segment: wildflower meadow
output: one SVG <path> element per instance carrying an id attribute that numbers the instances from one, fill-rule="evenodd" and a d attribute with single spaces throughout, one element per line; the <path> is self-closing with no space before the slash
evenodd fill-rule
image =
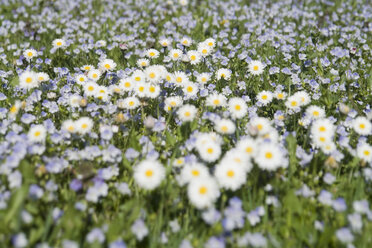
<path id="1" fill-rule="evenodd" d="M 134 0 L 0 0 L 0 247 L 73 248 L 99 248 L 165 247 L 174 248 L 305 247 L 372 247 L 372 2 L 367 0 Z"/>

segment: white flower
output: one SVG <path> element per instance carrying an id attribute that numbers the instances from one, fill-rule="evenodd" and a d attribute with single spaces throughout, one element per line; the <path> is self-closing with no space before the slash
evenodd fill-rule
<path id="1" fill-rule="evenodd" d="M 144 72 L 148 81 L 153 82 L 159 82 L 163 77 L 163 71 L 160 66 L 154 65 L 146 68 Z"/>
<path id="2" fill-rule="evenodd" d="M 226 152 L 226 153 L 220 162 L 220 164 L 227 164 L 241 168 L 245 171 L 248 172 L 252 169 L 252 163 L 250 162 L 251 154 L 252 153 L 248 153 L 242 149 L 234 148 L 230 150 Z"/>
<path id="3" fill-rule="evenodd" d="M 37 51 L 34 49 L 26 49 L 23 53 L 23 54 L 26 59 L 30 60 L 35 57 L 37 56 Z"/>
<path id="4" fill-rule="evenodd" d="M 126 78 L 124 78 L 119 81 L 119 86 L 122 90 L 124 92 L 128 92 L 132 90 L 134 86 L 132 79 L 133 78 L 128 77 Z"/>
<path id="5" fill-rule="evenodd" d="M 138 186 L 144 189 L 151 190 L 152 190 L 159 186 L 164 178 L 165 178 L 165 169 L 159 162 L 155 160 L 151 160 L 147 159 L 148 160 L 141 161 L 134 169 L 134 179 Z"/>
<path id="6" fill-rule="evenodd" d="M 159 85 L 152 84 L 148 86 L 147 91 L 148 89 L 147 93 L 147 97 L 154 99 L 158 97 L 160 94 L 161 89 Z"/>
<path id="7" fill-rule="evenodd" d="M 172 97 L 167 97 L 165 100 L 165 104 L 171 107 L 171 108 L 175 108 L 181 106 L 183 102 L 182 98 L 179 96 L 170 96 Z"/>
<path id="8" fill-rule="evenodd" d="M 134 88 L 136 96 L 141 97 L 139 98 L 147 96 L 147 90 L 149 85 L 147 83 L 141 82 L 139 82 L 135 84 Z"/>
<path id="9" fill-rule="evenodd" d="M 226 98 L 223 94 L 219 94 L 215 93 L 208 96 L 206 100 L 206 106 L 215 107 L 222 107 L 226 105 Z"/>
<path id="10" fill-rule="evenodd" d="M 135 70 L 132 75 L 132 78 L 133 82 L 137 83 L 141 82 L 145 82 L 146 75 L 145 74 L 142 70 Z"/>
<path id="11" fill-rule="evenodd" d="M 200 163 L 193 163 L 195 164 L 187 165 L 186 165 L 182 168 L 180 176 L 180 185 L 183 185 L 188 183 L 195 179 L 207 177 L 209 176 L 209 172 L 207 167 L 204 165 Z"/>
<path id="12" fill-rule="evenodd" d="M 46 129 L 43 125 L 39 124 L 40 125 L 33 125 L 30 129 L 28 133 L 28 137 L 31 142 L 44 142 L 47 134 Z"/>
<path id="13" fill-rule="evenodd" d="M 279 100 L 283 100 L 287 97 L 287 93 L 280 91 L 279 91 L 275 93 L 275 98 Z"/>
<path id="14" fill-rule="evenodd" d="M 186 104 L 179 108 L 177 112 L 178 116 L 179 119 L 184 122 L 190 121 L 194 120 L 195 116 L 196 116 L 197 112 L 198 109 L 194 106 L 189 104 Z"/>
<path id="15" fill-rule="evenodd" d="M 225 160 L 222 164 L 222 162 L 216 166 L 214 174 L 219 184 L 222 188 L 229 189 L 234 191 L 240 188 L 246 181 L 246 172 L 244 168 L 240 166 L 235 166 L 237 165 L 226 163 Z"/>
<path id="16" fill-rule="evenodd" d="M 288 96 L 286 103 L 285 101 L 285 106 L 289 109 L 295 110 L 295 111 L 300 109 L 301 104 L 302 106 L 301 99 L 297 96 L 299 95 L 293 95 L 289 97 Z"/>
<path id="17" fill-rule="evenodd" d="M 139 107 L 140 103 L 138 99 L 139 98 L 133 97 L 127 97 L 129 98 L 125 98 L 123 102 L 123 108 L 130 109 L 137 109 L 135 108 Z"/>
<path id="18" fill-rule="evenodd" d="M 63 122 L 62 125 L 62 129 L 71 133 L 75 133 L 77 131 L 76 124 L 73 120 L 67 120 Z"/>
<path id="19" fill-rule="evenodd" d="M 335 131 L 335 127 L 332 122 L 328 119 L 322 118 L 323 119 L 318 119 L 314 121 L 311 127 L 311 133 L 313 136 L 321 134 L 327 136 L 332 137 Z"/>
<path id="20" fill-rule="evenodd" d="M 159 42 L 161 46 L 166 47 L 167 47 L 171 44 L 171 40 L 164 38 L 166 39 L 161 39 Z"/>
<path id="21" fill-rule="evenodd" d="M 209 46 L 207 43 L 203 42 L 201 43 L 199 43 L 198 46 L 197 50 L 202 57 L 205 57 L 211 54 L 211 52 L 213 49 L 213 47 Z"/>
<path id="22" fill-rule="evenodd" d="M 253 60 L 249 63 L 248 68 L 249 72 L 254 75 L 259 75 L 263 73 L 264 66 L 260 61 L 256 60 Z"/>
<path id="23" fill-rule="evenodd" d="M 85 134 L 89 132 L 90 132 L 91 128 L 92 130 L 93 125 L 93 121 L 88 117 L 81 117 L 76 121 L 76 125 L 77 131 L 78 132 L 81 134 Z"/>
<path id="24" fill-rule="evenodd" d="M 258 150 L 257 154 L 254 158 L 255 161 L 261 169 L 271 170 L 269 171 L 275 170 L 280 167 L 285 167 L 286 165 L 286 160 L 282 152 L 277 144 L 269 143 L 264 143 L 262 144 L 261 144 Z"/>
<path id="25" fill-rule="evenodd" d="M 220 157 L 221 153 L 221 146 L 217 143 L 212 141 L 208 141 L 210 142 L 207 142 L 202 145 L 200 145 L 197 147 L 198 151 L 199 154 L 202 159 L 207 162 L 213 162 L 217 160 Z"/>
<path id="26" fill-rule="evenodd" d="M 372 131 L 372 125 L 370 120 L 369 120 L 365 117 L 359 116 L 354 119 L 352 123 L 352 126 L 356 133 L 360 134 L 358 135 L 363 135 L 368 136 L 366 135 L 371 135 Z"/>
<path id="27" fill-rule="evenodd" d="M 247 137 L 247 138 L 242 139 L 238 142 L 236 146 L 238 150 L 250 157 L 252 157 L 256 154 L 258 150 L 258 146 L 255 140 L 251 138 Z"/>
<path id="28" fill-rule="evenodd" d="M 66 46 L 66 42 L 62 39 L 57 39 L 53 40 L 52 44 L 54 48 L 61 48 Z"/>
<path id="29" fill-rule="evenodd" d="M 198 51 L 192 50 L 191 50 L 187 52 L 187 56 L 190 62 L 190 64 L 194 65 L 200 63 L 201 61 L 201 55 Z"/>
<path id="30" fill-rule="evenodd" d="M 100 79 L 101 73 L 98 69 L 91 69 L 88 73 L 88 78 L 89 78 L 94 81 L 98 81 L 99 77 Z"/>
<path id="31" fill-rule="evenodd" d="M 41 82 L 48 81 L 50 78 L 48 74 L 44 72 L 38 72 L 36 75 L 39 83 Z"/>
<path id="32" fill-rule="evenodd" d="M 292 96 L 298 98 L 299 100 L 300 106 L 304 106 L 310 103 L 311 99 L 308 93 L 304 91 L 301 91 L 297 92 Z"/>
<path id="33" fill-rule="evenodd" d="M 103 71 L 111 71 L 116 68 L 117 64 L 111 59 L 105 59 L 101 61 L 98 65 L 99 68 Z"/>
<path id="34" fill-rule="evenodd" d="M 176 61 L 180 60 L 182 58 L 183 54 L 182 50 L 178 49 L 173 49 L 169 51 L 169 55 L 168 56 L 172 59 L 170 60 Z"/>
<path id="35" fill-rule="evenodd" d="M 363 144 L 358 146 L 357 149 L 357 156 L 361 159 L 362 159 L 368 163 L 372 163 L 372 146 L 369 145 L 365 143 Z"/>
<path id="36" fill-rule="evenodd" d="M 214 48 L 216 43 L 215 39 L 211 38 L 209 38 L 207 39 L 203 42 L 213 49 Z"/>
<path id="37" fill-rule="evenodd" d="M 215 129 L 218 133 L 225 134 L 233 134 L 235 132 L 236 128 L 234 123 L 229 119 L 222 119 L 220 120 L 215 122 Z"/>
<path id="38" fill-rule="evenodd" d="M 220 80 L 222 78 L 226 80 L 230 80 L 231 74 L 231 70 L 224 68 L 220 68 L 222 69 L 217 70 L 216 75 L 217 80 Z"/>
<path id="39" fill-rule="evenodd" d="M 82 98 L 81 96 L 77 94 L 74 94 L 70 96 L 69 99 L 69 103 L 71 107 L 78 107 L 80 106 L 80 102 Z"/>
<path id="40" fill-rule="evenodd" d="M 197 85 L 191 82 L 186 82 L 188 83 L 183 84 L 183 91 L 185 95 L 191 97 L 197 95 L 198 91 L 198 89 Z"/>
<path id="41" fill-rule="evenodd" d="M 230 112 L 232 117 L 236 119 L 240 119 L 246 116 L 248 109 L 248 107 L 245 101 L 241 98 L 237 97 L 234 97 L 230 99 L 228 105 L 229 112 Z"/>
<path id="42" fill-rule="evenodd" d="M 203 84 L 207 83 L 210 80 L 211 76 L 209 73 L 202 73 L 198 75 L 197 78 L 197 82 Z"/>
<path id="43" fill-rule="evenodd" d="M 158 58 L 160 53 L 155 49 L 148 49 L 146 52 L 146 56 L 151 59 L 153 59 Z"/>
<path id="44" fill-rule="evenodd" d="M 84 85 L 84 92 L 86 96 L 92 96 L 96 95 L 96 93 L 99 87 L 95 82 L 89 82 Z"/>
<path id="45" fill-rule="evenodd" d="M 89 70 L 94 69 L 94 66 L 93 65 L 85 65 L 80 68 L 85 71 L 91 71 Z"/>
<path id="46" fill-rule="evenodd" d="M 174 75 L 174 80 L 175 84 L 181 86 L 189 82 L 189 79 L 187 75 L 185 74 L 187 73 L 182 72 L 178 71 L 180 72 L 175 72 Z"/>
<path id="47" fill-rule="evenodd" d="M 263 135 L 267 134 L 270 130 L 270 122 L 267 118 L 261 117 L 255 117 L 250 121 L 250 125 L 255 128 L 255 130 L 259 135 Z"/>
<path id="48" fill-rule="evenodd" d="M 148 59 L 144 58 L 140 59 L 138 59 L 137 62 L 136 61 L 138 67 L 145 67 L 149 65 L 150 61 Z"/>
<path id="49" fill-rule="evenodd" d="M 37 87 L 38 87 L 39 83 L 37 75 L 38 74 L 32 71 L 24 71 L 19 77 L 19 85 L 21 88 L 30 89 Z"/>
<path id="50" fill-rule="evenodd" d="M 306 115 L 312 119 L 314 120 L 316 119 L 320 119 L 325 117 L 325 111 L 324 109 L 320 107 L 315 105 L 310 105 L 306 110 Z"/>
<path id="51" fill-rule="evenodd" d="M 180 40 L 180 41 L 182 45 L 188 47 L 192 44 L 192 40 L 186 37 L 185 37 Z"/>
<path id="52" fill-rule="evenodd" d="M 199 209 L 201 209 L 211 207 L 220 195 L 220 194 L 217 183 L 216 182 L 213 178 L 209 177 L 205 177 L 205 178 L 196 179 L 191 181 L 188 186 L 188 197 L 190 201 L 193 205 Z"/>
<path id="53" fill-rule="evenodd" d="M 271 102 L 273 98 L 273 96 L 272 92 L 268 91 L 261 91 L 257 96 L 256 98 L 258 102 L 259 101 L 264 106 L 265 106 Z"/>

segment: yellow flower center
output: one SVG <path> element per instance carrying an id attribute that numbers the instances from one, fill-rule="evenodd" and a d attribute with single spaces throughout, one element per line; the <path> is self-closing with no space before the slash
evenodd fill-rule
<path id="1" fill-rule="evenodd" d="M 220 104 L 220 100 L 216 99 L 213 101 L 214 106 L 215 105 L 216 105 Z"/>
<path id="2" fill-rule="evenodd" d="M 227 132 L 228 131 L 228 127 L 226 126 L 222 126 L 221 129 L 222 132 Z"/>
<path id="3" fill-rule="evenodd" d="M 155 79 L 155 73 L 153 72 L 152 71 L 149 75 L 149 77 L 153 79 L 154 77 Z"/>
<path id="4" fill-rule="evenodd" d="M 26 79 L 26 83 L 31 83 L 32 82 L 32 78 L 31 77 L 27 77 Z"/>
<path id="5" fill-rule="evenodd" d="M 264 100 L 265 100 L 269 97 L 267 95 L 263 95 L 262 98 Z"/>
<path id="6" fill-rule="evenodd" d="M 291 104 L 291 106 L 295 107 L 296 105 L 297 107 L 297 102 L 296 101 L 292 101 Z"/>
<path id="7" fill-rule="evenodd" d="M 33 53 L 32 52 L 28 52 L 27 55 L 28 57 L 32 57 L 33 55 Z"/>
<path id="8" fill-rule="evenodd" d="M 209 46 L 213 46 L 213 42 L 209 42 L 208 45 Z"/>
<path id="9" fill-rule="evenodd" d="M 191 55 L 190 58 L 193 62 L 196 58 L 196 56 L 195 55 Z"/>
<path id="10" fill-rule="evenodd" d="M 280 99 L 284 98 L 284 94 L 282 93 L 278 93 L 277 97 Z"/>
<path id="11" fill-rule="evenodd" d="M 207 151 L 207 153 L 212 154 L 214 152 L 213 148 L 208 148 Z"/>
<path id="12" fill-rule="evenodd" d="M 321 142 L 325 142 L 326 140 L 326 138 L 324 137 L 319 137 L 319 139 Z"/>
<path id="13" fill-rule="evenodd" d="M 89 86 L 88 89 L 88 91 L 93 91 L 94 89 L 94 87 L 93 86 Z"/>
<path id="14" fill-rule="evenodd" d="M 72 132 L 73 130 L 74 132 L 74 127 L 73 126 L 69 126 L 68 129 L 68 131 Z"/>
<path id="15" fill-rule="evenodd" d="M 366 156 L 369 156 L 370 155 L 370 151 L 366 150 L 362 153 Z"/>
<path id="16" fill-rule="evenodd" d="M 365 125 L 366 124 L 362 123 L 359 125 L 360 129 L 365 129 Z"/>
<path id="17" fill-rule="evenodd" d="M 227 174 L 227 176 L 231 178 L 234 177 L 235 174 L 233 170 L 228 170 L 226 174 Z"/>
<path id="18" fill-rule="evenodd" d="M 62 44 L 61 40 L 60 42 L 59 40 L 56 44 L 57 46 L 61 46 Z"/>
<path id="19" fill-rule="evenodd" d="M 34 134 L 35 138 L 36 137 L 40 136 L 41 132 L 40 131 L 36 131 Z"/>
<path id="20" fill-rule="evenodd" d="M 254 65 L 256 66 L 253 66 L 253 69 L 254 71 L 258 71 L 259 70 L 259 66 L 258 65 Z"/>
<path id="21" fill-rule="evenodd" d="M 148 54 L 152 57 L 155 56 L 155 52 L 151 52 Z"/>
<path id="22" fill-rule="evenodd" d="M 265 154 L 265 158 L 270 159 L 274 156 L 273 155 L 271 152 L 266 152 Z"/>
<path id="23" fill-rule="evenodd" d="M 148 170 L 147 169 L 145 173 L 146 177 L 152 177 L 153 175 L 153 170 L 149 169 Z"/>
<path id="24" fill-rule="evenodd" d="M 208 190 L 207 187 L 203 186 L 199 188 L 199 193 L 203 195 L 207 193 Z"/>
<path id="25" fill-rule="evenodd" d="M 134 101 L 129 101 L 129 106 L 133 106 L 134 105 Z"/>
<path id="26" fill-rule="evenodd" d="M 325 132 L 326 130 L 327 129 L 323 126 L 319 127 L 319 129 L 320 132 Z"/>
<path id="27" fill-rule="evenodd" d="M 177 77 L 176 80 L 176 82 L 181 83 L 182 81 L 182 77 Z"/>
<path id="28" fill-rule="evenodd" d="M 199 176 L 200 174 L 201 173 L 197 170 L 192 170 L 191 173 L 193 176 Z"/>
<path id="29" fill-rule="evenodd" d="M 251 152 L 252 154 L 253 148 L 252 147 L 246 147 L 245 151 L 250 154 Z"/>
<path id="30" fill-rule="evenodd" d="M 235 105 L 235 110 L 239 111 L 241 108 L 241 106 L 239 105 Z"/>
<path id="31" fill-rule="evenodd" d="M 98 76 L 95 72 L 92 76 L 93 78 L 97 78 Z"/>
<path id="32" fill-rule="evenodd" d="M 152 93 L 156 92 L 155 91 L 155 87 L 154 86 L 150 86 L 149 91 Z"/>
<path id="33" fill-rule="evenodd" d="M 207 49 L 203 49 L 202 52 L 203 54 L 207 54 L 208 50 L 207 52 Z"/>
<path id="34" fill-rule="evenodd" d="M 188 117 L 192 114 L 188 111 L 187 112 L 186 111 L 184 115 L 187 117 Z"/>
<path id="35" fill-rule="evenodd" d="M 128 82 L 125 82 L 124 85 L 127 89 L 128 88 L 132 85 Z"/>
<path id="36" fill-rule="evenodd" d="M 262 124 L 259 124 L 258 123 L 257 128 L 260 132 L 263 128 L 263 125 Z"/>
<path id="37" fill-rule="evenodd" d="M 187 92 L 191 93 L 193 91 L 193 87 L 189 86 L 187 88 Z"/>
<path id="38" fill-rule="evenodd" d="M 144 91 L 144 87 L 142 86 L 141 86 L 138 88 L 140 92 L 143 92 Z"/>
<path id="39" fill-rule="evenodd" d="M 10 111 L 11 113 L 15 113 L 17 111 L 17 107 L 15 105 L 11 107 Z"/>
<path id="40" fill-rule="evenodd" d="M 110 69 L 112 67 L 108 64 L 106 64 L 103 66 L 107 69 Z"/>
<path id="41" fill-rule="evenodd" d="M 137 76 L 136 78 L 135 76 L 135 81 L 140 81 L 141 79 L 141 77 Z"/>
<path id="42" fill-rule="evenodd" d="M 174 58 L 178 58 L 179 56 L 179 54 L 178 53 L 174 53 L 173 56 Z"/>
<path id="43" fill-rule="evenodd" d="M 81 127 L 84 129 L 86 129 L 88 126 L 88 124 L 84 123 L 84 125 L 83 123 Z"/>
<path id="44" fill-rule="evenodd" d="M 319 112 L 318 111 L 314 111 L 313 114 L 313 116 L 317 116 L 315 117 L 319 116 Z"/>

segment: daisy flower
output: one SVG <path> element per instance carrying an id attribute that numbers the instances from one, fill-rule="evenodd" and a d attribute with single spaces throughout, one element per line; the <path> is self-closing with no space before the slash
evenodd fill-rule
<path id="1" fill-rule="evenodd" d="M 89 70 L 94 69 L 94 66 L 93 65 L 85 65 L 80 68 L 85 71 L 91 71 Z"/>
<path id="2" fill-rule="evenodd" d="M 168 56 L 172 59 L 170 60 L 176 61 L 180 60 L 182 58 L 183 54 L 183 52 L 179 49 L 173 49 L 169 51 L 169 55 Z"/>
<path id="3" fill-rule="evenodd" d="M 134 86 L 133 83 L 132 78 L 128 77 L 126 78 L 124 78 L 119 81 L 119 86 L 124 92 L 128 92 L 132 90 Z"/>
<path id="4" fill-rule="evenodd" d="M 147 80 L 151 82 L 157 82 L 162 79 L 162 71 L 158 69 L 160 68 L 158 66 L 154 66 L 154 65 L 146 68 L 144 72 Z"/>
<path id="5" fill-rule="evenodd" d="M 185 84 L 190 81 L 189 80 L 188 76 L 183 72 L 179 71 L 174 73 L 174 80 L 177 85 L 181 85 Z"/>
<path id="6" fill-rule="evenodd" d="M 199 43 L 197 49 L 197 50 L 202 57 L 206 57 L 206 56 L 210 55 L 213 48 L 209 46 L 207 45 L 209 44 L 207 44 L 203 42 L 204 43 Z"/>
<path id="7" fill-rule="evenodd" d="M 124 99 L 124 108 L 129 109 L 129 110 L 132 109 L 137 109 L 135 108 L 139 107 L 140 103 L 138 99 L 139 98 L 133 97 L 129 97 Z"/>
<path id="8" fill-rule="evenodd" d="M 138 67 L 147 67 L 150 63 L 150 61 L 148 59 L 144 58 L 140 59 L 138 59 L 136 63 Z"/>
<path id="9" fill-rule="evenodd" d="M 271 143 L 266 144 L 265 142 L 265 144 L 261 144 L 258 150 L 257 154 L 254 158 L 255 161 L 260 168 L 263 169 L 271 171 L 275 170 L 280 167 L 285 167 L 285 162 L 286 160 L 281 150 L 278 145 Z"/>
<path id="10" fill-rule="evenodd" d="M 37 75 L 38 74 L 32 71 L 24 71 L 19 77 L 19 86 L 22 88 L 27 89 L 31 89 L 33 88 L 38 87 L 39 83 Z"/>
<path id="11" fill-rule="evenodd" d="M 228 109 L 232 117 L 236 119 L 240 119 L 247 115 L 248 109 L 248 107 L 245 101 L 241 98 L 237 97 L 234 97 L 230 99 L 228 103 Z"/>
<path id="12" fill-rule="evenodd" d="M 103 71 L 111 71 L 115 69 L 117 65 L 112 59 L 105 59 L 100 62 L 99 61 L 98 67 Z"/>
<path id="13" fill-rule="evenodd" d="M 96 69 L 91 69 L 88 73 L 88 78 L 94 81 L 98 81 L 101 75 L 101 74 L 100 70 Z"/>
<path id="14" fill-rule="evenodd" d="M 187 56 L 190 62 L 190 64 L 194 65 L 200 63 L 201 61 L 201 55 L 198 51 L 192 50 L 191 50 L 187 52 Z"/>
<path id="15" fill-rule="evenodd" d="M 362 135 L 367 136 L 371 134 L 372 130 L 372 125 L 370 119 L 369 121 L 366 117 L 358 116 L 360 117 L 356 117 L 352 122 L 352 126 L 356 133 L 357 133 L 360 135 Z"/>
<path id="16" fill-rule="evenodd" d="M 217 180 L 217 181 L 221 188 L 229 189 L 234 191 L 240 188 L 246 181 L 246 172 L 243 167 L 233 165 L 225 162 L 226 163 L 221 163 L 216 166 L 215 169 L 214 174 Z"/>
<path id="17" fill-rule="evenodd" d="M 28 60 L 32 60 L 31 59 L 37 56 L 37 51 L 34 49 L 26 49 L 23 53 L 24 57 Z"/>
<path id="18" fill-rule="evenodd" d="M 231 74 L 231 70 L 224 68 L 220 68 L 222 69 L 217 70 L 216 74 L 217 76 L 216 75 L 217 80 L 220 80 L 222 78 L 226 80 L 230 80 Z"/>
<path id="19" fill-rule="evenodd" d="M 283 100 L 287 97 L 287 93 L 286 92 L 278 91 L 276 92 L 275 93 L 275 98 L 279 100 Z"/>
<path id="20" fill-rule="evenodd" d="M 148 190 L 152 190 L 159 186 L 164 179 L 166 175 L 166 173 L 165 169 L 159 161 L 155 160 L 151 160 L 147 159 L 147 160 L 142 161 L 137 165 L 134 168 L 134 176 L 133 176 L 135 181 L 139 187 Z"/>
<path id="21" fill-rule="evenodd" d="M 160 94 L 161 89 L 160 86 L 153 84 L 151 84 L 151 86 L 150 84 L 148 88 L 147 86 L 147 97 L 154 99 L 158 97 Z"/>
<path id="22" fill-rule="evenodd" d="M 180 40 L 180 41 L 183 46 L 187 47 L 191 46 L 192 42 L 192 40 L 190 38 L 186 37 L 185 37 Z"/>
<path id="23" fill-rule="evenodd" d="M 214 162 L 219 159 L 219 158 L 221 154 L 221 146 L 217 143 L 212 141 L 208 141 L 210 142 L 207 142 L 202 145 L 200 145 L 197 147 L 198 151 L 199 154 L 202 159 L 207 162 Z"/>
<path id="24" fill-rule="evenodd" d="M 82 85 L 87 82 L 88 78 L 83 74 L 79 74 L 75 76 L 75 81 L 77 84 Z"/>
<path id="25" fill-rule="evenodd" d="M 42 82 L 49 81 L 50 78 L 48 74 L 44 72 L 39 72 L 35 74 L 37 75 L 36 76 L 39 83 Z"/>
<path id="26" fill-rule="evenodd" d="M 204 177 L 206 178 L 202 178 L 194 180 L 193 180 L 189 183 L 187 191 L 188 197 L 190 201 L 196 208 L 201 209 L 211 207 L 220 195 L 219 189 L 217 184 L 215 180 L 211 177 Z"/>
<path id="27" fill-rule="evenodd" d="M 158 51 L 155 49 L 148 49 L 145 54 L 148 58 L 153 59 L 154 59 L 158 58 L 160 54 L 159 51 Z"/>
<path id="28" fill-rule="evenodd" d="M 209 46 L 209 47 L 213 49 L 215 47 L 216 43 L 215 39 L 211 38 L 209 38 L 207 39 L 203 42 Z"/>
<path id="29" fill-rule="evenodd" d="M 198 75 L 197 78 L 197 82 L 203 84 L 208 83 L 206 82 L 210 81 L 211 75 L 208 73 L 202 73 Z"/>
<path id="30" fill-rule="evenodd" d="M 218 133 L 223 134 L 232 134 L 234 133 L 236 128 L 234 123 L 231 120 L 227 119 L 222 119 L 214 123 L 214 128 Z"/>
<path id="31" fill-rule="evenodd" d="M 260 61 L 256 60 L 253 60 L 249 63 L 248 68 L 249 72 L 254 75 L 259 75 L 263 73 L 264 66 Z"/>
<path id="32" fill-rule="evenodd" d="M 372 146 L 369 145 L 365 143 L 363 144 L 358 146 L 356 150 L 356 153 L 359 158 L 367 162 L 368 163 L 372 163 Z"/>
<path id="33" fill-rule="evenodd" d="M 141 98 L 144 97 L 146 97 L 147 94 L 148 84 L 147 84 L 143 82 L 140 82 L 135 84 L 134 89 L 135 95 Z"/>
<path id="34" fill-rule="evenodd" d="M 191 97 L 197 95 L 198 91 L 198 89 L 197 85 L 191 82 L 188 82 L 183 85 L 183 91 L 185 95 Z"/>
<path id="35" fill-rule="evenodd" d="M 249 157 L 253 157 L 257 152 L 258 150 L 258 146 L 255 140 L 251 138 L 247 137 L 242 139 L 237 143 L 236 148 L 238 150 L 242 153 Z"/>
<path id="36" fill-rule="evenodd" d="M 54 40 L 53 40 L 52 44 L 54 48 L 62 48 L 66 46 L 66 44 L 65 40 L 61 39 L 56 39 Z"/>
<path id="37" fill-rule="evenodd" d="M 311 100 L 311 99 L 308 93 L 304 91 L 301 91 L 297 92 L 292 96 L 298 98 L 301 106 L 304 106 L 309 104 Z"/>
<path id="38" fill-rule="evenodd" d="M 210 95 L 206 98 L 206 106 L 213 107 L 222 107 L 226 105 L 226 98 L 223 94 L 219 94 L 215 93 Z"/>
<path id="39" fill-rule="evenodd" d="M 160 45 L 164 47 L 168 47 L 171 43 L 171 40 L 166 38 L 165 39 L 161 39 L 159 42 Z"/>
<path id="40" fill-rule="evenodd" d="M 251 162 L 250 161 L 251 155 L 247 153 L 247 152 L 237 148 L 233 148 L 225 153 L 224 157 L 221 159 L 220 164 L 229 164 L 229 165 L 241 168 L 246 172 L 249 172 L 252 168 L 253 167 Z"/>
<path id="41" fill-rule="evenodd" d="M 208 177 L 209 176 L 209 172 L 207 167 L 204 165 L 200 163 L 194 163 L 190 165 L 185 165 L 182 169 L 180 175 L 180 184 L 181 186 L 186 184 L 196 179 Z"/>
<path id="42" fill-rule="evenodd" d="M 294 95 L 291 95 L 293 96 L 288 97 L 285 103 L 285 105 L 287 108 L 295 111 L 299 111 L 300 109 L 301 104 L 302 105 L 301 100 L 298 96 Z"/>
<path id="43" fill-rule="evenodd" d="M 188 104 L 186 104 L 179 108 L 177 112 L 178 118 L 183 122 L 193 121 L 196 116 L 197 112 L 197 108 L 195 106 Z"/>
<path id="44" fill-rule="evenodd" d="M 85 134 L 89 132 L 90 132 L 93 127 L 93 121 L 88 117 L 80 117 L 76 122 L 76 126 L 77 132 L 81 134 Z"/>
<path id="45" fill-rule="evenodd" d="M 44 142 L 46 137 L 47 131 L 46 133 L 46 128 L 42 125 L 33 125 L 30 129 L 28 133 L 28 139 L 32 142 Z"/>
<path id="46" fill-rule="evenodd" d="M 325 117 L 325 111 L 324 109 L 320 107 L 315 105 L 312 105 L 307 108 L 305 113 L 306 113 L 307 116 L 314 120 L 316 119 L 320 119 Z"/>
<path id="47" fill-rule="evenodd" d="M 94 82 L 86 82 L 88 83 L 84 84 L 84 92 L 86 96 L 94 96 L 96 93 L 98 89 L 98 84 Z"/>
<path id="48" fill-rule="evenodd" d="M 135 70 L 132 75 L 132 79 L 134 83 L 145 82 L 146 75 L 143 71 L 139 70 Z"/>
<path id="49" fill-rule="evenodd" d="M 9 109 L 9 114 L 12 116 L 18 115 L 17 114 L 21 108 L 22 106 L 22 102 L 18 100 L 17 100 L 13 106 Z"/>
<path id="50" fill-rule="evenodd" d="M 273 96 L 272 92 L 268 91 L 261 91 L 257 96 L 256 98 L 258 102 L 262 103 L 263 106 L 265 106 L 271 102 L 273 98 Z"/>
<path id="51" fill-rule="evenodd" d="M 115 94 L 113 93 L 117 94 L 121 94 L 122 93 L 122 89 L 119 85 L 113 84 L 114 85 L 110 85 L 108 89 L 109 90 L 109 94 Z"/>
<path id="52" fill-rule="evenodd" d="M 179 96 L 172 96 L 165 99 L 165 104 L 171 106 L 173 108 L 181 106 L 183 103 L 182 98 Z"/>
<path id="53" fill-rule="evenodd" d="M 318 119 L 314 121 L 311 127 L 311 134 L 314 135 L 320 134 L 328 136 L 332 136 L 333 135 L 335 131 L 335 127 L 332 122 L 328 119 L 322 118 L 323 119 Z"/>
<path id="54" fill-rule="evenodd" d="M 80 102 L 82 98 L 81 96 L 77 94 L 74 94 L 70 96 L 69 99 L 69 105 L 72 107 L 78 107 L 80 106 Z"/>
<path id="55" fill-rule="evenodd" d="M 271 127 L 270 122 L 267 118 L 261 117 L 256 117 L 252 119 L 251 118 L 250 125 L 255 128 L 256 132 L 260 135 L 262 135 L 267 134 L 270 130 Z"/>
<path id="56" fill-rule="evenodd" d="M 75 133 L 77 130 L 76 126 L 76 122 L 75 122 L 72 120 L 65 120 L 62 124 L 62 129 L 70 133 Z"/>

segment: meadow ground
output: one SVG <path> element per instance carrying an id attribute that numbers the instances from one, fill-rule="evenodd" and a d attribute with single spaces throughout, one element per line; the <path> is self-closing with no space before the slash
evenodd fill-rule
<path id="1" fill-rule="evenodd" d="M 0 247 L 33 247 L 44 248 L 107 247 L 112 248 L 135 247 L 207 248 L 254 247 L 372 247 L 372 113 L 371 109 L 372 97 L 372 3 L 364 0 L 333 1 L 321 0 L 284 1 L 206 0 L 139 0 L 135 1 L 63 0 L 0 0 Z"/>

